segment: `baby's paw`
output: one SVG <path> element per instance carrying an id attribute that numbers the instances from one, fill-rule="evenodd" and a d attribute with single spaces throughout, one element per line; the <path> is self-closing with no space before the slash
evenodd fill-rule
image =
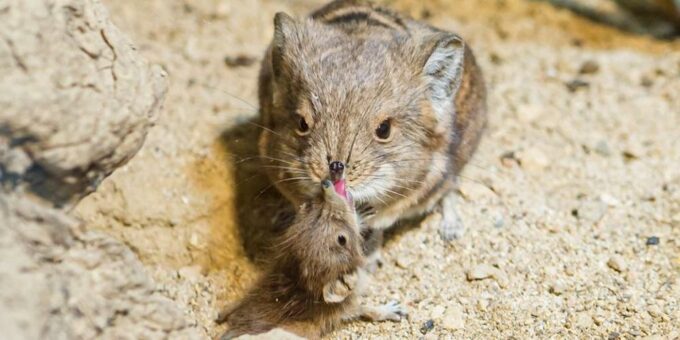
<path id="1" fill-rule="evenodd" d="M 377 307 L 376 306 L 376 310 L 378 318 L 374 321 L 384 321 L 386 320 L 398 322 L 407 317 L 408 315 L 407 309 L 403 306 L 397 301 L 392 301 L 388 303 Z"/>

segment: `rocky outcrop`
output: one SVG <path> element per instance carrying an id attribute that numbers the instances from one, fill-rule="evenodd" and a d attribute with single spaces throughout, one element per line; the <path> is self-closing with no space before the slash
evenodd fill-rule
<path id="1" fill-rule="evenodd" d="M 95 189 L 100 181 L 136 154 L 158 112 L 167 87 L 164 71 L 146 63 L 125 36 L 109 20 L 105 9 L 97 0 L 0 0 L 0 288 L 0 327 L 6 339 L 28 339 L 171 338 L 186 339 L 199 338 L 200 334 L 174 302 L 160 294 L 139 260 L 126 246 L 107 235 L 90 231 L 65 212 L 82 197 Z"/>
<path id="2" fill-rule="evenodd" d="M 9 195 L 0 197 L 0 305 L 0 325 L 5 339 L 157 339 L 169 337 L 180 339 L 191 339 L 200 337 L 196 329 L 186 321 L 184 316 L 171 300 L 157 292 L 139 260 L 127 247 L 105 234 L 84 231 L 78 222 L 55 209 L 44 207 L 24 198 Z"/>
<path id="3" fill-rule="evenodd" d="M 105 9 L 97 0 L 1 0 L 0 5 L 0 104 L 0 176 L 5 188 L 30 192 L 59 206 L 68 206 L 95 188 L 101 180 L 132 157 L 142 145 L 149 126 L 153 123 L 167 87 L 164 73 L 159 67 L 149 67 L 130 42 L 109 20 Z"/>

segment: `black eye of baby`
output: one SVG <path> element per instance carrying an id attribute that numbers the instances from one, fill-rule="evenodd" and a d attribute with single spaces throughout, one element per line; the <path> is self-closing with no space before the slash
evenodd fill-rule
<path id="1" fill-rule="evenodd" d="M 339 235 L 337 240 L 339 245 L 344 246 L 346 243 L 346 237 L 343 235 Z"/>
<path id="2" fill-rule="evenodd" d="M 303 116 L 299 115 L 297 115 L 298 122 L 297 123 L 297 133 L 300 135 L 305 135 L 309 133 L 309 126 L 307 122 Z"/>
<path id="3" fill-rule="evenodd" d="M 385 119 L 387 120 L 382 121 L 379 126 L 375 129 L 375 134 L 377 138 L 383 141 L 385 141 L 390 138 L 391 132 L 391 122 L 389 119 Z"/>

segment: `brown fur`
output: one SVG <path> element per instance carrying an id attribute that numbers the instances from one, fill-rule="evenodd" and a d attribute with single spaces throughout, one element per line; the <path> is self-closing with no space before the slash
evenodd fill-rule
<path id="1" fill-rule="evenodd" d="M 333 2 L 312 14 L 310 18 L 298 21 L 282 14 L 277 15 L 275 37 L 263 63 L 260 79 L 260 99 L 262 123 L 266 128 L 260 136 L 260 152 L 269 162 L 268 173 L 277 188 L 291 201 L 297 204 L 318 193 L 318 183 L 328 177 L 328 162 L 334 159 L 348 163 L 346 174 L 349 190 L 359 204 L 367 204 L 375 208 L 375 214 L 365 220 L 367 227 L 375 229 L 387 228 L 399 220 L 428 212 L 435 208 L 440 200 L 451 193 L 455 177 L 468 161 L 476 148 L 486 122 L 486 93 L 481 72 L 469 47 L 455 34 L 439 30 L 364 1 L 356 0 L 341 0 Z M 448 49 L 461 52 L 463 61 L 454 74 L 437 65 L 434 55 Z M 450 78 L 450 87 L 438 95 L 449 95 L 453 103 L 445 114 L 437 110 L 433 81 Z M 378 142 L 374 137 L 374 129 L 387 117 L 392 121 L 392 136 L 389 142 Z M 310 127 L 310 133 L 302 138 L 295 133 L 299 115 L 303 116 Z M 423 70 L 432 62 L 430 75 Z"/>
<path id="2" fill-rule="evenodd" d="M 278 327 L 308 338 L 318 338 L 332 329 L 345 318 L 352 317 L 359 312 L 357 305 L 352 295 L 340 303 L 324 303 L 324 286 L 356 270 L 364 261 L 361 245 L 362 241 L 356 215 L 346 202 L 333 192 L 326 191 L 325 200 L 315 200 L 302 206 L 299 210 L 295 221 L 278 241 L 275 248 L 277 254 L 270 268 L 243 300 L 225 312 L 220 318 L 229 324 L 229 330 L 222 338 L 229 338 L 245 334 L 259 334 Z M 342 246 L 338 240 L 341 235 L 346 240 Z"/>

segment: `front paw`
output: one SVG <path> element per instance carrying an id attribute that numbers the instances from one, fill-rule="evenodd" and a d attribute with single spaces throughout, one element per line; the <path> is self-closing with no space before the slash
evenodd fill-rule
<path id="1" fill-rule="evenodd" d="M 433 212 L 424 219 L 421 225 L 425 228 L 435 230 L 437 230 L 442 240 L 446 241 L 450 241 L 461 238 L 464 234 L 465 228 L 463 223 L 454 209 L 449 208 L 449 209 Z"/>
<path id="2" fill-rule="evenodd" d="M 352 292 L 356 286 L 358 281 L 358 273 L 353 271 L 352 273 L 343 275 L 340 279 L 334 281 L 326 284 L 323 288 L 323 298 L 326 303 L 339 303 L 343 301 L 352 294 Z"/>
<path id="3" fill-rule="evenodd" d="M 464 235 L 465 231 L 464 225 L 462 221 L 455 210 L 442 211 L 441 225 L 440 223 L 439 233 L 443 241 L 451 241 L 455 239 L 460 239 Z"/>
<path id="4" fill-rule="evenodd" d="M 366 258 L 366 265 L 364 266 L 365 270 L 369 273 L 374 273 L 378 270 L 377 269 L 382 267 L 383 265 L 382 251 L 380 249 L 376 250 Z"/>

